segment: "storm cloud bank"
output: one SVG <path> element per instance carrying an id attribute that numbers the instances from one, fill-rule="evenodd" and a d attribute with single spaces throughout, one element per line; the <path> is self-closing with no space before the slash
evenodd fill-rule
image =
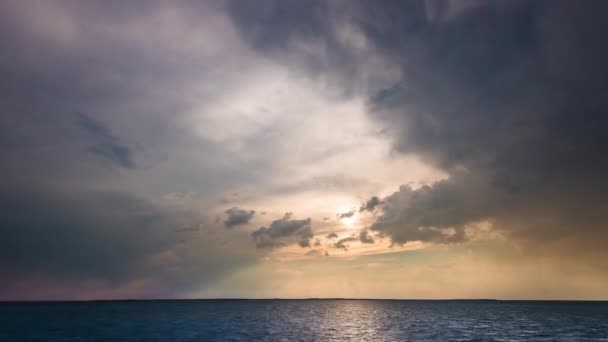
<path id="1" fill-rule="evenodd" d="M 267 285 L 278 278 L 269 273 L 245 272 L 243 278 L 230 278 L 239 270 L 278 257 L 319 253 L 326 247 L 334 248 L 328 261 L 335 262 L 348 249 L 348 263 L 366 254 L 429 248 L 429 256 L 438 250 L 475 249 L 486 251 L 483 258 L 500 254 L 515 271 L 535 253 L 561 273 L 567 260 L 575 271 L 553 278 L 579 282 L 577 272 L 590 271 L 589 285 L 605 278 L 608 238 L 608 114 L 608 50 L 605 46 L 607 2 L 603 1 L 520 0 L 304 1 L 299 0 L 140 2 L 7 0 L 0 3 L 0 164 L 2 168 L 0 179 L 0 299 L 169 297 L 192 295 L 214 287 L 239 298 L 254 283 Z M 406 253 L 400 254 L 383 275 L 393 277 Z M 445 284 L 433 269 L 428 284 Z M 463 274 L 453 271 L 450 280 L 459 281 Z M 405 244 L 412 248 L 399 250 L 388 247 Z M 505 250 L 494 249 L 492 244 L 504 244 Z M 531 266 L 530 279 L 539 273 Z M 473 281 L 462 285 L 468 292 Z M 522 273 L 513 272 L 517 283 Z"/>
<path id="2" fill-rule="evenodd" d="M 324 48 L 324 54 L 309 56 L 325 61 L 314 71 L 331 74 L 337 79 L 352 79 L 339 68 L 333 68 L 331 61 L 353 48 L 340 39 L 340 23 L 348 22 L 352 31 L 361 35 L 366 47 L 399 67 L 401 77 L 396 81 L 368 94 L 369 115 L 384 127 L 398 152 L 416 155 L 450 175 L 447 179 L 418 189 L 403 185 L 396 193 L 381 199 L 383 211 L 370 228 L 391 237 L 395 244 L 415 240 L 443 243 L 466 241 L 465 226 L 482 221 L 491 222 L 493 227 L 520 241 L 533 243 L 535 250 L 551 246 L 579 254 L 604 254 L 608 239 L 608 183 L 605 178 L 608 171 L 607 111 L 608 50 L 602 42 L 608 26 L 604 20 L 608 7 L 603 1 L 574 2 L 570 1 L 409 1 L 347 2 L 335 7 L 323 3 L 308 7 L 287 24 L 283 20 L 285 2 L 263 1 L 258 13 L 265 21 L 243 21 L 237 10 L 234 18 L 248 39 L 279 50 L 302 41 L 314 42 Z M 361 211 L 372 209 L 380 203 L 379 198 L 363 205 Z M 344 63 L 357 62 L 356 54 L 351 53 Z"/>

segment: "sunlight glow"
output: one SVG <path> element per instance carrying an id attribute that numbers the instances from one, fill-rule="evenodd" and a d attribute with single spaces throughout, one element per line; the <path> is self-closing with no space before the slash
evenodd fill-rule
<path id="1" fill-rule="evenodd" d="M 349 217 L 345 217 L 340 219 L 343 224 L 349 228 L 353 228 L 354 226 L 357 222 L 357 214 L 352 215 L 354 216 Z"/>

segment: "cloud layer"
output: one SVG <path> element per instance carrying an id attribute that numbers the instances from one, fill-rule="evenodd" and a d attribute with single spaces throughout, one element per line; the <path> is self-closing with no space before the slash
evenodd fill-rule
<path id="1" fill-rule="evenodd" d="M 505 3 L 489 1 L 458 15 L 430 20 L 420 13 L 412 21 L 412 29 L 404 32 L 402 25 L 386 25 L 381 39 L 373 40 L 377 46 L 391 56 L 401 65 L 405 75 L 400 82 L 372 96 L 370 100 L 371 115 L 385 123 L 398 151 L 416 154 L 450 174 L 450 179 L 416 190 L 406 186 L 386 199 L 385 212 L 371 228 L 391 235 L 397 243 L 412 240 L 448 242 L 464 240 L 463 226 L 481 220 L 491 220 L 495 228 L 505 231 L 508 235 L 538 244 L 556 244 L 562 247 L 603 253 L 597 241 L 607 241 L 605 204 L 608 199 L 608 190 L 602 175 L 608 168 L 605 156 L 608 146 L 603 134 L 608 124 L 604 114 L 608 109 L 603 93 L 605 88 L 601 80 L 608 71 L 604 61 L 608 50 L 597 44 L 605 29 L 599 10 L 606 7 L 600 2 L 576 3 L 562 1 Z M 374 22 L 364 29 L 372 34 L 375 29 Z M 451 235 L 445 235 L 444 228 L 451 228 Z M 401 43 L 389 38 L 402 36 Z"/>
<path id="2" fill-rule="evenodd" d="M 341 58 L 344 51 L 350 51 L 344 65 L 359 62 L 353 48 L 340 38 L 340 23 L 348 22 L 366 45 L 399 67 L 401 78 L 376 90 L 377 83 L 359 88 L 368 90 L 370 115 L 384 126 L 398 152 L 415 155 L 447 173 L 448 179 L 420 188 L 404 186 L 383 200 L 383 211 L 370 228 L 388 236 L 397 244 L 415 240 L 442 243 L 466 241 L 465 227 L 482 221 L 491 222 L 494 228 L 538 251 L 554 245 L 553 253 L 567 249 L 574 254 L 605 255 L 603 245 L 608 241 L 607 214 L 608 190 L 603 176 L 608 170 L 608 144 L 605 139 L 607 102 L 605 98 L 608 50 L 600 42 L 607 28 L 602 18 L 607 6 L 601 1 L 578 3 L 566 1 L 484 1 L 462 4 L 451 1 L 414 1 L 348 2 L 346 6 L 311 5 L 297 17 L 285 22 L 280 10 L 286 3 L 265 0 L 260 21 L 243 20 L 237 10 L 234 17 L 253 44 L 285 51 L 302 40 L 325 46 L 325 53 L 311 57 L 327 62 L 310 67 L 311 72 L 330 73 L 338 80 L 352 80 L 351 75 L 341 67 L 333 67 L 332 61 Z M 377 199 L 362 206 L 361 211 L 372 209 L 381 202 Z"/>
<path id="3" fill-rule="evenodd" d="M 321 286 L 365 283 L 360 267 L 377 267 L 389 253 L 384 289 L 404 281 L 392 270 L 416 264 L 427 284 L 442 284 L 459 282 L 458 270 L 477 275 L 476 267 L 503 266 L 514 279 L 530 280 L 537 273 L 530 265 L 546 265 L 564 289 L 603 291 L 574 282 L 605 279 L 608 236 L 608 161 L 606 80 L 608 76 L 604 1 L 518 0 L 309 1 L 287 0 L 122 3 L 104 2 L 6 0 L 0 6 L 0 89 L 0 166 L 0 220 L 0 298 L 186 297 L 220 288 L 250 294 L 240 284 L 257 284 L 264 295 L 288 285 L 273 283 L 273 279 L 293 279 L 294 289 L 317 285 L 298 278 L 300 274 L 321 274 L 332 262 L 332 281 Z M 446 260 L 468 248 L 477 255 L 462 258 L 473 265 L 445 266 L 446 279 L 427 269 L 444 250 Z M 279 277 L 269 271 L 277 259 L 290 265 Z M 542 280 L 508 292 L 518 294 L 550 281 Z M 430 248 L 421 262 L 411 250 Z M 306 263 L 288 264 L 306 255 Z M 229 282 L 238 273 L 245 278 Z"/>

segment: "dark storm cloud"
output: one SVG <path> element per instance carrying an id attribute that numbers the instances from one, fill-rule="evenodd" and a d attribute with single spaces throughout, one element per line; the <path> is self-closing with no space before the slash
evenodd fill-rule
<path id="1" fill-rule="evenodd" d="M 228 162 L 224 146 L 197 137 L 191 129 L 176 123 L 193 109 L 187 94 L 189 86 L 210 74 L 200 51 L 174 42 L 191 37 L 200 38 L 197 24 L 205 20 L 201 5 L 184 3 L 169 8 L 166 3 L 154 2 L 127 4 L 102 1 L 81 2 L 75 1 L 29 2 L 8 0 L 0 3 L 0 50 L 0 89 L 3 94 L 0 104 L 0 164 L 3 168 L 0 183 L 0 200 L 2 204 L 0 228 L 0 298 L 5 298 L 4 290 L 12 287 L 20 297 L 27 299 L 31 288 L 19 288 L 20 280 L 34 278 L 38 288 L 62 287 L 62 276 L 68 277 L 75 286 L 62 292 L 62 299 L 78 297 L 82 284 L 97 283 L 100 295 L 131 282 L 143 284 L 150 279 L 164 291 L 155 295 L 166 296 L 201 288 L 224 271 L 238 264 L 247 264 L 238 251 L 227 256 L 225 250 L 219 251 L 215 239 L 202 232 L 182 244 L 184 227 L 197 226 L 206 214 L 164 209 L 157 199 L 163 194 L 178 191 L 194 191 L 211 195 L 256 173 L 254 165 L 236 167 Z M 194 242 L 201 252 L 180 254 Z M 165 10 L 170 10 L 176 20 L 166 20 Z"/>
<path id="2" fill-rule="evenodd" d="M 384 212 L 370 228 L 389 235 L 395 243 L 417 240 L 437 242 L 465 241 L 464 227 L 468 224 L 486 220 L 512 237 L 534 242 L 537 249 L 552 245 L 585 253 L 604 253 L 608 239 L 608 184 L 604 175 L 608 173 L 607 111 L 608 48 L 602 44 L 608 25 L 604 19 L 608 6 L 604 1 L 488 1 L 465 2 L 452 1 L 348 1 L 340 14 L 334 6 L 311 6 L 295 19 L 280 8 L 290 6 L 280 1 L 263 1 L 261 19 L 251 21 L 236 13 L 233 19 L 254 44 L 275 49 L 285 48 L 292 42 L 308 39 L 323 42 L 329 61 L 344 54 L 345 49 L 336 38 L 336 28 L 330 24 L 336 18 L 346 18 L 362 32 L 378 53 L 400 67 L 403 76 L 400 80 L 369 96 L 370 116 L 386 127 L 385 132 L 393 138 L 395 149 L 403 153 L 414 154 L 449 174 L 448 179 L 418 190 L 406 186 L 384 199 Z M 349 79 L 342 68 L 318 67 L 318 73 L 334 72 L 334 77 Z"/>
<path id="3" fill-rule="evenodd" d="M 328 17 L 329 2 L 316 0 L 304 2 L 292 0 L 284 1 L 268 1 L 252 2 L 228 1 L 229 9 L 235 19 L 235 23 L 239 26 L 246 37 L 256 48 L 267 49 L 288 48 L 295 35 L 304 39 L 308 38 L 315 39 L 331 29 L 331 23 Z"/>
<path id="4" fill-rule="evenodd" d="M 95 138 L 97 144 L 87 149 L 92 153 L 113 162 L 122 167 L 129 169 L 134 169 L 136 166 L 132 154 L 133 154 L 131 148 L 123 143 L 111 133 L 108 127 L 100 121 L 82 114 L 79 114 L 79 125 L 88 132 Z"/>
<path id="5" fill-rule="evenodd" d="M 0 276 L 4 281 L 0 285 L 0 299 L 48 299 L 42 289 L 60 287 L 57 299 L 80 298 L 93 283 L 100 287 L 93 290 L 93 297 L 128 286 L 133 283 L 149 284 L 133 295 L 159 297 L 199 289 L 229 270 L 253 261 L 236 254 L 228 255 L 215 242 L 204 237 L 205 232 L 184 227 L 198 227 L 204 219 L 194 213 L 170 211 L 138 198 L 128 193 L 86 190 L 68 192 L 40 185 L 20 185 L 14 186 L 3 184 L 0 188 L 0 205 L 5 209 L 0 212 Z M 181 233 L 198 231 L 202 234 L 188 239 L 205 252 L 198 255 L 187 254 L 188 247 Z M 29 284 L 32 280 L 36 285 L 22 286 L 24 281 Z M 166 260 L 164 256 L 174 256 Z M 118 291 L 116 296 L 124 296 Z"/>
<path id="6" fill-rule="evenodd" d="M 72 194 L 58 193 L 49 189 L 21 186 L 18 190 L 4 185 L 0 194 L 0 203 L 5 209 L 0 216 L 2 235 L 0 253 L 0 264 L 3 270 L 14 272 L 36 273 L 59 275 L 76 275 L 114 279 L 122 279 L 129 276 L 128 272 L 137 272 L 131 268 L 145 257 L 161 251 L 173 245 L 176 241 L 170 234 L 170 226 L 179 226 L 180 220 L 172 217 L 170 213 L 124 193 L 86 192 Z"/>
<path id="7" fill-rule="evenodd" d="M 373 196 L 360 207 L 359 212 L 372 211 L 381 204 L 384 203 L 377 196 Z"/>
<path id="8" fill-rule="evenodd" d="M 224 222 L 224 225 L 229 228 L 239 225 L 244 225 L 248 223 L 252 219 L 255 214 L 255 210 L 247 210 L 236 207 L 228 209 L 224 212 L 227 214 L 227 218 Z"/>
<path id="9" fill-rule="evenodd" d="M 599 2 L 522 2 L 501 8 L 498 2 L 487 2 L 466 13 L 437 22 L 420 21 L 412 32 L 404 32 L 399 25 L 385 27 L 389 32 L 375 40 L 377 46 L 398 61 L 407 76 L 398 84 L 376 94 L 370 101 L 371 115 L 386 124 L 399 152 L 416 154 L 450 174 L 450 179 L 416 190 L 406 186 L 385 199 L 384 213 L 371 228 L 389 234 L 397 243 L 412 240 L 452 242 L 465 240 L 464 225 L 481 220 L 492 220 L 495 227 L 515 236 L 542 242 L 563 240 L 579 246 L 594 245 L 593 240 L 605 241 L 608 236 L 602 206 L 608 198 L 606 182 L 600 175 L 608 171 L 608 145 L 604 137 L 608 122 L 605 115 L 608 105 L 603 94 L 607 88 L 603 81 L 608 71 L 605 61 L 608 50 L 597 43 L 608 27 L 597 13 L 605 13 L 605 3 Z M 390 38 L 400 36 L 412 38 L 400 41 Z"/>
<path id="10" fill-rule="evenodd" d="M 363 57 L 352 42 L 343 41 L 337 26 L 348 23 L 354 2 L 313 0 L 304 2 L 295 0 L 267 0 L 252 2 L 244 2 L 236 0 L 228 0 L 227 10 L 245 40 L 260 53 L 287 62 L 294 70 L 301 69 L 306 73 L 306 77 L 318 77 L 336 86 L 326 90 L 342 94 L 352 94 L 354 89 L 362 85 L 360 81 L 368 76 L 361 72 L 359 63 Z M 339 74 L 337 78 L 332 77 Z"/>
<path id="11" fill-rule="evenodd" d="M 310 241 L 313 236 L 310 218 L 298 220 L 296 219 L 291 219 L 293 213 L 286 213 L 282 218 L 272 222 L 269 227 L 263 227 L 255 231 L 251 234 L 258 248 L 277 247 L 296 242 L 296 243 L 302 247 L 310 247 Z"/>

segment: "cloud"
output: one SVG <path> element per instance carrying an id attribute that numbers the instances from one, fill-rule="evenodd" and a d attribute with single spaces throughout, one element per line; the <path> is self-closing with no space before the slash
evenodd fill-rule
<path id="1" fill-rule="evenodd" d="M 407 74 L 398 84 L 376 94 L 370 101 L 371 115 L 385 124 L 393 138 L 398 151 L 420 155 L 428 162 L 448 172 L 449 179 L 415 190 L 406 186 L 386 198 L 384 212 L 370 229 L 386 233 L 397 242 L 416 240 L 440 242 L 456 242 L 465 240 L 464 225 L 481 220 L 491 220 L 495 228 L 503 230 L 510 236 L 534 241 L 563 240 L 563 244 L 589 245 L 591 239 L 606 239 L 608 235 L 605 223 L 608 218 L 599 204 L 608 199 L 608 193 L 600 174 L 608 170 L 608 164 L 602 156 L 608 148 L 603 135 L 608 123 L 603 114 L 608 108 L 602 94 L 604 87 L 596 75 L 608 73 L 608 66 L 600 60 L 608 55 L 608 51 L 593 43 L 601 36 L 603 19 L 592 14 L 598 10 L 591 3 L 577 4 L 556 1 L 539 4 L 527 3 L 508 9 L 496 7 L 492 2 L 440 24 L 426 22 L 422 19 L 415 30 L 406 33 L 399 27 L 386 27 L 389 33 L 374 42 L 398 61 Z M 390 38 L 401 34 L 408 43 L 393 45 Z M 585 84 L 583 91 L 575 84 Z"/>
<path id="2" fill-rule="evenodd" d="M 0 185 L 0 202 L 12 212 L 1 212 L 0 298 L 4 298 L 10 287 L 19 298 L 46 298 L 37 292 L 54 286 L 61 290 L 60 299 L 78 298 L 88 283 L 100 284 L 89 296 L 124 295 L 119 289 L 136 282 L 142 295 L 167 297 L 185 294 L 208 285 L 227 270 L 254 262 L 256 256 L 246 257 L 249 237 L 246 232 L 218 230 L 231 238 L 229 247 L 219 244 L 225 238 L 212 228 L 211 212 L 188 201 L 176 205 L 162 198 L 162 194 L 196 192 L 196 202 L 206 202 L 268 173 L 258 172 L 268 166 L 255 156 L 228 152 L 227 144 L 201 138 L 192 122 L 192 113 L 205 113 L 206 119 L 219 113 L 206 104 L 222 100 L 215 90 L 200 91 L 201 80 L 223 86 L 240 84 L 234 71 L 225 73 L 222 68 L 255 63 L 233 33 L 229 22 L 209 4 L 184 4 L 173 6 L 156 2 L 141 6 L 108 6 L 98 3 L 55 2 L 32 6 L 20 1 L 9 0 L 0 4 L 0 46 L 14 52 L 13 57 L 0 60 L 1 86 L 8 99 L 0 104 L 0 163 L 4 167 Z M 149 29 L 160 25 L 166 28 L 161 35 L 149 35 Z M 19 288 L 23 279 L 36 279 L 36 286 Z M 204 224 L 197 234 L 186 234 L 185 227 L 197 227 Z M 231 58 L 238 49 L 239 59 Z"/>
<path id="3" fill-rule="evenodd" d="M 333 233 L 329 233 L 326 237 L 328 239 L 333 239 L 338 238 L 338 235 L 336 233 L 332 232 Z"/>
<path id="4" fill-rule="evenodd" d="M 238 225 L 243 225 L 248 224 L 255 214 L 255 210 L 247 210 L 236 207 L 231 208 L 226 210 L 227 218 L 224 222 L 224 224 L 227 228 L 231 228 Z"/>
<path id="5" fill-rule="evenodd" d="M 359 212 L 361 212 L 370 211 L 370 212 L 375 210 L 375 208 L 383 203 L 378 196 L 374 196 L 360 206 Z"/>
<path id="6" fill-rule="evenodd" d="M 120 141 L 120 139 L 113 135 L 107 126 L 100 121 L 82 114 L 78 114 L 79 126 L 90 134 L 95 139 L 96 144 L 88 149 L 88 151 L 96 155 L 104 158 L 126 169 L 134 169 L 136 166 L 133 158 L 133 154 L 131 148 Z"/>
<path id="7" fill-rule="evenodd" d="M 57 298 L 81 298 L 87 294 L 80 291 L 96 283 L 100 292 L 91 296 L 112 292 L 116 296 L 126 296 L 121 290 L 133 283 L 145 284 L 135 296 L 160 296 L 204 287 L 228 270 L 252 261 L 237 255 L 227 256 L 216 246 L 218 241 L 203 229 L 196 228 L 197 233 L 184 245 L 182 232 L 196 232 L 191 227 L 197 226 L 205 219 L 194 212 L 176 212 L 123 192 L 89 190 L 68 191 L 32 184 L 20 187 L 3 184 L 0 188 L 0 202 L 7 210 L 0 213 L 0 276 L 4 279 L 0 289 L 0 298 L 45 298 L 44 288 L 58 287 Z M 26 279 L 37 279 L 36 286 L 18 287 Z M 199 275 L 192 269 L 205 269 L 204 276 Z M 189 253 L 190 248 L 205 251 Z"/>
<path id="8" fill-rule="evenodd" d="M 353 210 L 351 211 L 350 211 L 342 213 L 338 213 L 337 216 L 337 217 L 341 219 L 344 218 L 349 218 L 353 216 L 355 212 Z"/>
<path id="9" fill-rule="evenodd" d="M 360 243 L 368 244 L 372 244 L 375 242 L 373 238 L 369 233 L 367 229 L 365 229 L 361 231 L 359 235 L 359 240 L 362 242 Z"/>
<path id="10" fill-rule="evenodd" d="M 300 239 L 297 242 L 298 245 L 303 248 L 311 247 L 310 238 L 304 237 Z M 310 237 L 312 237 L 311 235 Z"/>
<path id="11" fill-rule="evenodd" d="M 196 4 L 186 2 L 179 4 L 150 3 L 144 6 L 121 5 L 119 9 L 102 4 L 55 2 L 39 6 L 29 6 L 23 2 L 10 0 L 2 4 L 0 15 L 1 45 L 16 52 L 14 58 L 0 62 L 0 71 L 12 73 L 1 81 L 11 100 L 3 102 L 1 109 L 5 114 L 0 122 L 2 133 L 0 144 L 11 147 L 0 156 L 3 164 L 10 162 L 15 165 L 13 173 L 45 169 L 38 178 L 64 177 L 117 187 L 134 186 L 161 193 L 194 191 L 210 196 L 266 176 L 269 163 L 261 160 L 272 154 L 253 146 L 242 153 L 228 152 L 234 146 L 217 138 L 234 126 L 232 118 L 224 120 L 221 103 L 229 98 L 235 102 L 234 95 L 223 95 L 213 89 L 201 90 L 201 79 L 243 91 L 244 79 L 260 75 L 259 69 L 270 68 L 242 43 L 218 7 L 210 3 Z M 148 29 L 160 25 L 168 29 L 160 35 L 148 35 Z M 202 121 L 208 126 L 214 123 L 211 136 L 201 136 Z M 110 171 L 100 166 L 100 161 L 117 167 Z M 251 71 L 245 74 L 231 70 L 238 70 L 237 64 Z M 128 168 L 130 175 L 122 175 Z M 174 44 L 177 39 L 185 44 Z"/>
<path id="12" fill-rule="evenodd" d="M 277 247 L 286 245 L 295 242 L 302 247 L 310 247 L 310 241 L 313 236 L 310 218 L 298 220 L 294 219 L 291 219 L 293 213 L 286 213 L 282 218 L 272 222 L 269 227 L 262 227 L 251 234 L 258 248 Z"/>
<path id="13" fill-rule="evenodd" d="M 284 184 L 276 186 L 273 190 L 273 194 L 285 194 L 302 192 L 314 190 L 315 191 L 346 191 L 353 188 L 366 186 L 370 185 L 370 181 L 366 179 L 349 176 L 342 174 L 335 174 L 337 175 L 317 176 L 311 177 L 298 182 Z M 312 163 L 313 161 L 306 161 Z"/>
<path id="14" fill-rule="evenodd" d="M 330 78 L 371 82 L 358 88 L 369 90 L 369 116 L 384 128 L 383 133 L 390 137 L 397 152 L 414 155 L 448 175 L 448 179 L 417 189 L 405 186 L 383 199 L 383 210 L 370 229 L 387 235 L 396 243 L 418 240 L 439 243 L 466 242 L 465 226 L 481 221 L 491 222 L 493 228 L 519 243 L 532 253 L 563 253 L 565 248 L 574 256 L 586 255 L 595 264 L 607 254 L 604 245 L 608 240 L 608 213 L 604 204 L 608 202 L 608 190 L 604 176 L 608 171 L 608 140 L 604 137 L 608 126 L 605 78 L 608 73 L 608 50 L 600 43 L 608 27 L 603 17 L 608 5 L 601 1 L 576 2 L 566 1 L 487 1 L 465 6 L 452 1 L 431 3 L 423 1 L 348 2 L 343 6 L 311 7 L 290 26 L 283 22 L 276 1 L 264 1 L 265 5 L 276 10 L 262 11 L 263 20 L 249 21 L 233 16 L 245 37 L 255 43 L 261 40 L 267 49 L 284 50 L 303 41 L 318 42 L 327 54 L 313 55 L 327 63 L 310 66 L 307 70 Z M 360 62 L 353 50 L 339 36 L 339 23 L 347 22 L 363 36 L 362 41 L 399 69 L 400 79 L 377 88 L 381 83 L 352 76 L 348 68 L 332 67 L 332 61 L 343 57 L 346 65 Z M 246 32 L 255 27 L 255 37 Z"/>
<path id="15" fill-rule="evenodd" d="M 235 19 L 235 23 L 240 26 L 242 32 L 254 46 L 263 49 L 270 49 L 280 47 L 284 48 L 288 46 L 293 34 L 305 37 L 315 38 L 323 34 L 328 28 L 329 23 L 325 15 L 329 5 L 323 1 L 312 1 L 306 4 L 289 0 L 287 1 L 264 1 L 257 4 L 244 3 L 237 1 L 229 1 L 229 8 Z"/>
<path id="16" fill-rule="evenodd" d="M 606 82 L 608 51 L 604 46 L 606 1 L 543 1 L 308 1 L 278 0 L 162 3 L 117 6 L 90 2 L 29 2 L 6 0 L 0 6 L 0 43 L 10 56 L 0 60 L 4 99 L 0 104 L 0 163 L 3 167 L 0 182 L 0 233 L 0 278 L 18 294 L 27 296 L 32 288 L 20 289 L 20 279 L 52 279 L 58 287 L 69 277 L 64 299 L 89 281 L 102 284 L 97 293 L 131 284 L 145 284 L 145 292 L 161 296 L 184 295 L 198 286 L 203 287 L 235 268 L 255 262 L 248 232 L 236 229 L 208 229 L 221 227 L 222 220 L 207 219 L 206 204 L 236 192 L 244 195 L 227 197 L 234 206 L 261 199 L 284 203 L 287 195 L 302 198 L 321 191 L 352 195 L 386 193 L 386 183 L 377 168 L 388 137 L 396 154 L 414 156 L 447 178 L 423 187 L 404 185 L 387 196 L 371 198 L 357 210 L 375 212 L 368 232 L 337 241 L 334 247 L 347 250 L 349 242 L 385 235 L 395 245 L 417 241 L 452 244 L 470 241 L 469 227 L 481 221 L 529 254 L 551 253 L 552 259 L 590 267 L 607 266 L 608 225 L 608 159 Z M 252 233 L 257 247 L 314 244 L 310 219 L 295 220 L 288 215 Z M 168 202 L 161 194 L 197 193 L 196 198 Z M 251 222 L 246 210 L 225 222 Z M 407 183 L 412 169 L 392 170 Z M 186 234 L 186 227 L 201 227 L 197 234 Z M 374 149 L 363 146 L 373 140 Z"/>
<path id="17" fill-rule="evenodd" d="M 321 249 L 313 249 L 304 254 L 306 255 L 304 256 L 320 256 L 324 255 L 324 251 Z"/>
<path id="18" fill-rule="evenodd" d="M 384 199 L 385 204 L 382 213 L 372 225 L 370 229 L 381 232 L 391 237 L 393 242 L 401 244 L 413 240 L 444 243 L 465 241 L 464 227 L 467 223 L 486 219 L 484 213 L 491 209 L 481 198 L 471 197 L 467 198 L 452 195 L 461 192 L 475 192 L 474 186 L 461 188 L 451 180 L 436 183 L 433 187 L 427 186 L 414 190 L 408 186 L 401 186 L 400 190 Z"/>
<path id="19" fill-rule="evenodd" d="M 2 215 L 2 246 L 0 254 L 0 263 L 5 268 L 55 274 L 70 274 L 97 275 L 110 278 L 126 276 L 130 265 L 145 256 L 161 251 L 175 243 L 175 238 L 170 237 L 169 230 L 159 230 L 163 225 L 178 226 L 177 222 L 173 223 L 169 213 L 123 193 L 83 193 L 68 196 L 43 189 L 15 190 L 3 188 L 2 202 L 11 209 Z M 156 240 L 146 238 L 154 235 L 161 236 L 166 235 L 167 239 Z M 103 211 L 95 210 L 103 207 Z"/>
<path id="20" fill-rule="evenodd" d="M 349 242 L 358 240 L 356 238 L 351 236 L 352 237 L 349 237 L 343 238 L 337 241 L 334 245 L 335 248 L 339 249 L 343 249 L 344 251 L 348 251 L 349 247 Z"/>

